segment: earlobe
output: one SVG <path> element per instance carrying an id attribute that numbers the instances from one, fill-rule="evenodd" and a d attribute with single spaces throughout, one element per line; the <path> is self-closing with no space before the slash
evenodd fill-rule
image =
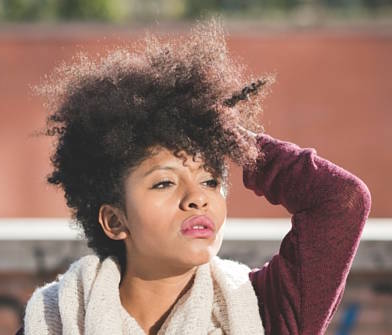
<path id="1" fill-rule="evenodd" d="M 123 215 L 121 215 L 121 211 L 117 208 L 116 208 L 111 205 L 105 204 L 100 207 L 99 212 L 98 219 L 101 226 L 104 232 L 110 239 L 117 240 L 122 240 L 126 239 L 129 235 L 129 231 L 125 223 Z"/>

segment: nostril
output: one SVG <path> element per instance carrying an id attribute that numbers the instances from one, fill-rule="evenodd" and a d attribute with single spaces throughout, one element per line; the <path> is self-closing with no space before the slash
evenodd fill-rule
<path id="1" fill-rule="evenodd" d="M 200 192 L 196 193 L 192 192 L 185 195 L 184 196 L 181 200 L 181 205 L 182 209 L 201 209 L 208 206 L 208 200 L 205 194 L 204 194 Z"/>

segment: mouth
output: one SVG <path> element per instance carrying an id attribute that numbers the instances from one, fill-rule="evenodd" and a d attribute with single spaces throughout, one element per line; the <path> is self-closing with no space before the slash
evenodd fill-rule
<path id="1" fill-rule="evenodd" d="M 216 230 L 215 225 L 212 220 L 205 215 L 199 215 L 197 216 L 193 216 L 187 219 L 182 223 L 181 228 L 181 233 L 185 236 L 196 238 L 203 238 L 207 239 L 215 235 Z"/>

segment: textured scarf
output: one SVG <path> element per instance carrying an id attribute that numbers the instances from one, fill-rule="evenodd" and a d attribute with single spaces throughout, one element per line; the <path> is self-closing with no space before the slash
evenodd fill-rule
<path id="1" fill-rule="evenodd" d="M 144 331 L 137 322 L 122 306 L 119 293 L 120 273 L 118 264 L 111 258 L 107 258 L 101 263 L 96 255 L 89 255 L 72 264 L 67 272 L 56 281 L 36 290 L 27 305 L 25 319 L 25 335 L 32 335 L 60 334 L 67 335 L 109 335 L 124 334 L 145 335 Z M 246 265 L 228 260 L 223 260 L 216 256 L 209 262 L 198 267 L 192 287 L 177 301 L 158 333 L 160 335 L 179 335 L 260 334 L 264 334 L 258 308 L 258 304 L 256 296 L 248 276 L 250 270 Z"/>

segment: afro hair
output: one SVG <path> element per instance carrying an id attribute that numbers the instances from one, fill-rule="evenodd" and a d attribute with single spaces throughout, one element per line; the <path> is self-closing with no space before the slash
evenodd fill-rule
<path id="1" fill-rule="evenodd" d="M 228 168 L 227 158 L 239 165 L 250 164 L 257 158 L 256 140 L 246 130 L 256 132 L 265 131 L 258 123 L 258 116 L 262 110 L 262 101 L 274 79 L 273 75 L 265 75 L 259 78 L 245 78 L 243 66 L 229 57 L 221 21 L 214 18 L 194 25 L 186 36 L 170 36 L 166 38 L 149 33 L 135 44 L 109 49 L 104 56 L 91 57 L 82 52 L 77 54 L 69 64 L 62 63 L 35 90 L 47 98 L 48 117 L 44 133 L 56 138 L 56 146 L 51 158 L 53 170 L 47 178 L 49 183 L 60 186 L 64 191 L 67 204 L 72 211 L 73 218 L 83 229 L 89 245 L 102 259 L 108 256 L 116 256 L 123 265 L 126 250 L 123 241 L 112 240 L 106 236 L 98 222 L 98 212 L 102 204 L 111 204 L 124 208 L 124 181 L 131 170 L 151 155 L 151 148 L 158 145 L 168 148 L 175 154 L 182 150 L 191 155 L 201 154 L 209 171 L 214 175 L 226 180 Z"/>

